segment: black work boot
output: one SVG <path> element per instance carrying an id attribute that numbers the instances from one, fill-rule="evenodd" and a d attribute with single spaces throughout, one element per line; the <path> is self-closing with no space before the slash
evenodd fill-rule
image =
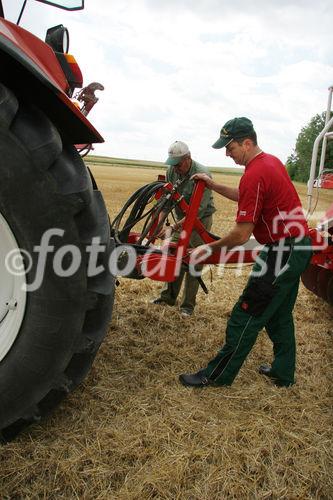
<path id="1" fill-rule="evenodd" d="M 182 374 L 179 376 L 179 380 L 184 386 L 195 387 L 204 387 L 208 385 L 212 385 L 215 383 L 214 382 L 206 377 L 205 373 L 206 372 L 202 369 L 197 372 L 192 374 Z"/>
<path id="2" fill-rule="evenodd" d="M 173 306 L 176 304 L 167 301 L 160 297 L 153 299 L 149 302 L 152 304 L 157 305 L 166 305 Z"/>
<path id="3" fill-rule="evenodd" d="M 272 377 L 271 372 L 271 366 L 269 365 L 264 364 L 259 366 L 259 374 L 260 374 L 264 375 L 268 377 Z"/>
<path id="4" fill-rule="evenodd" d="M 270 378 L 274 384 L 275 385 L 279 387 L 289 387 L 293 385 L 293 382 L 283 381 L 285 380 L 280 380 L 273 376 L 271 372 L 271 366 L 269 365 L 260 365 L 259 370 L 258 368 L 259 374 L 260 374 L 264 375 Z"/>

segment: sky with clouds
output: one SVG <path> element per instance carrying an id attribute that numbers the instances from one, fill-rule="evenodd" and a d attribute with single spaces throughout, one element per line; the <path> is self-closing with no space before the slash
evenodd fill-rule
<path id="1" fill-rule="evenodd" d="M 20 24 L 44 39 L 47 27 L 62 23 L 70 30 L 70 52 L 74 54 L 83 72 L 85 84 L 98 80 L 106 89 L 99 93 L 100 100 L 88 117 L 105 139 L 105 143 L 95 147 L 95 153 L 117 157 L 165 161 L 168 147 L 174 140 L 182 140 L 188 143 L 193 157 L 204 164 L 212 166 L 231 166 L 233 161 L 225 158 L 224 151 L 211 149 L 211 145 L 218 138 L 220 129 L 227 120 L 235 116 L 246 116 L 253 120 L 262 149 L 278 156 L 285 162 L 294 148 L 297 136 L 303 126 L 307 124 L 313 115 L 326 109 L 328 87 L 333 84 L 333 59 L 332 0 L 254 0 L 139 0 L 85 0 L 85 11 L 69 13 L 29 0 Z M 2 0 L 9 20 L 16 21 L 23 0 Z"/>

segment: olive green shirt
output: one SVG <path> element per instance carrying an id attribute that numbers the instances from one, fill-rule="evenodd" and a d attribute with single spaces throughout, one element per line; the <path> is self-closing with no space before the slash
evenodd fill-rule
<path id="1" fill-rule="evenodd" d="M 207 167 L 204 166 L 193 160 L 192 159 L 191 167 L 189 171 L 186 175 L 189 179 L 181 185 L 178 190 L 184 197 L 185 201 L 189 204 L 190 200 L 194 187 L 195 182 L 192 180 L 190 180 L 191 176 L 197 173 L 205 173 L 211 177 L 211 175 Z M 216 210 L 214 204 L 213 195 L 211 190 L 206 187 L 203 194 L 200 206 L 198 212 L 198 217 L 201 219 L 209 215 L 212 215 Z M 181 178 L 184 177 L 176 173 L 174 166 L 170 166 L 167 170 L 166 177 L 167 181 L 173 184 Z M 175 207 L 176 215 L 178 220 L 182 219 L 185 215 L 178 205 Z"/>

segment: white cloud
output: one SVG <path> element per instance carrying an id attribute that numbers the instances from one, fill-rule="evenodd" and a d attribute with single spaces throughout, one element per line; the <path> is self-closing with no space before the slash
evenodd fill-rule
<path id="1" fill-rule="evenodd" d="M 47 27 L 61 22 L 69 28 L 71 36 L 71 49 L 81 66 L 87 83 L 98 80 L 106 87 L 100 95 L 100 101 L 90 115 L 91 120 L 106 139 L 106 144 L 96 146 L 96 152 L 123 157 L 163 160 L 169 144 L 177 139 L 188 142 L 194 156 L 203 163 L 214 165 L 231 163 L 224 159 L 224 154 L 210 149 L 223 123 L 233 116 L 249 116 L 254 122 L 262 147 L 285 161 L 293 149 L 298 133 L 314 114 L 326 108 L 326 89 L 333 81 L 331 48 L 333 40 L 331 25 L 331 0 L 319 0 L 315 3 L 309 0 L 257 0 L 254 4 L 244 0 L 229 2 L 222 0 L 123 0 L 119 2 L 104 0 L 86 0 L 86 10 L 81 13 L 65 13 L 30 0 L 21 23 L 42 37 Z M 6 0 L 3 4 L 8 4 L 13 12 L 12 0 Z"/>

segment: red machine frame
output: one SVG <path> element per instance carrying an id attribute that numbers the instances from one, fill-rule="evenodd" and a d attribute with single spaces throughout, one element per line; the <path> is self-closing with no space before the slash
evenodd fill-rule
<path id="1" fill-rule="evenodd" d="M 179 239 L 177 243 L 168 242 L 160 248 L 153 245 L 149 246 L 144 254 L 137 256 L 136 268 L 139 274 L 154 280 L 166 282 L 173 282 L 178 275 L 182 264 L 190 265 L 189 243 L 191 234 L 194 229 L 206 244 L 218 239 L 207 231 L 197 216 L 205 186 L 204 181 L 197 181 L 188 205 L 184 199 L 174 188 L 171 183 L 167 183 L 155 194 L 157 201 L 162 195 L 169 194 L 170 198 L 177 203 L 185 215 Z M 227 252 L 223 249 L 215 252 L 200 263 L 207 264 L 237 264 L 252 263 L 262 247 L 253 237 L 244 246 L 235 248 Z M 329 238 L 324 238 L 317 229 L 312 229 L 310 233 L 314 253 L 311 264 L 333 271 L 333 245 L 329 243 Z M 147 236 L 154 244 L 155 239 L 154 234 L 159 221 L 159 217 L 157 214 Z M 141 234 L 131 232 L 128 239 L 128 244 L 137 244 Z"/>

